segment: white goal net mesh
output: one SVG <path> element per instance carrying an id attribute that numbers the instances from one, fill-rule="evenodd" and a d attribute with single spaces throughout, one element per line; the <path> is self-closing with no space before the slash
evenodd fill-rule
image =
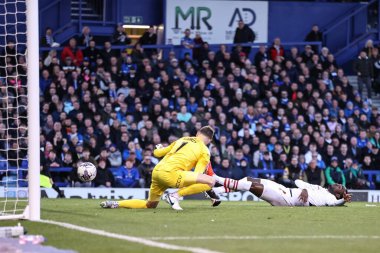
<path id="1" fill-rule="evenodd" d="M 27 84 L 26 45 L 26 0 L 2 0 L 0 3 L 0 218 L 2 216 L 22 214 L 27 204 L 27 191 L 20 188 L 27 187 L 27 152 L 28 148 L 27 137 Z M 39 84 L 35 83 L 35 88 L 39 89 Z M 40 145 L 36 143 L 33 145 Z"/>

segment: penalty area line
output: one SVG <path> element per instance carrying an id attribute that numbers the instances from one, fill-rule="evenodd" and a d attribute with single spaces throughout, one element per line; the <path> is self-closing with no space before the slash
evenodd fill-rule
<path id="1" fill-rule="evenodd" d="M 165 249 L 170 250 L 176 250 L 189 252 L 196 253 L 221 253 L 221 252 L 200 248 L 195 247 L 191 247 L 181 246 L 165 243 L 154 241 L 150 239 L 138 237 L 119 234 L 108 232 L 103 230 L 93 229 L 81 226 L 68 223 L 55 221 L 51 220 L 41 220 L 37 222 L 39 222 L 58 226 L 73 230 L 79 231 L 96 235 L 103 236 L 111 238 L 123 240 L 135 243 L 141 244 L 152 247 Z"/>
<path id="2" fill-rule="evenodd" d="M 380 236 L 374 235 L 290 235 L 286 236 L 192 236 L 174 237 L 176 236 L 168 237 L 150 237 L 146 239 L 155 240 L 169 240 L 167 241 L 174 240 L 289 240 L 293 239 L 297 240 L 322 239 L 345 240 L 352 239 L 373 239 L 377 240 L 380 239 Z"/>

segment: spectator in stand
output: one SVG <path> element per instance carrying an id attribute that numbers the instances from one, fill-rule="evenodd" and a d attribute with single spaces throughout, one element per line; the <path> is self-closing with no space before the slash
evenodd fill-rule
<path id="1" fill-rule="evenodd" d="M 101 57 L 100 51 L 96 48 L 96 42 L 93 40 L 92 39 L 89 43 L 89 46 L 85 48 L 85 50 L 83 52 L 84 57 L 87 57 L 92 67 L 93 66 L 96 64 L 96 60 Z"/>
<path id="2" fill-rule="evenodd" d="M 258 68 L 259 68 L 262 61 L 267 62 L 269 59 L 268 52 L 267 54 L 266 46 L 264 45 L 260 45 L 259 49 L 254 58 L 254 63 L 257 69 Z"/>
<path id="3" fill-rule="evenodd" d="M 80 157 L 79 163 L 88 162 L 89 162 L 95 165 L 95 167 L 97 167 L 97 163 L 94 157 L 91 156 L 90 150 L 87 147 L 83 149 L 83 153 L 81 159 Z"/>
<path id="4" fill-rule="evenodd" d="M 116 27 L 115 31 L 113 35 L 113 37 L 112 44 L 119 45 L 128 45 L 131 43 L 131 39 L 129 38 L 127 33 L 125 31 L 122 24 L 118 24 Z"/>
<path id="5" fill-rule="evenodd" d="M 125 162 L 124 166 L 122 166 L 117 170 L 115 174 L 116 174 L 115 178 L 116 184 L 117 187 L 136 188 L 140 187 L 139 186 L 139 181 L 140 177 L 138 169 L 134 166 L 134 159 L 132 158 L 128 158 Z"/>
<path id="6" fill-rule="evenodd" d="M 273 44 L 269 49 L 269 56 L 272 61 L 277 61 L 279 59 L 284 59 L 284 49 L 282 45 L 281 46 L 281 41 L 279 37 L 275 38 Z"/>
<path id="7" fill-rule="evenodd" d="M 186 123 L 191 119 L 192 115 L 191 113 L 187 112 L 187 108 L 184 104 L 183 107 L 182 105 L 180 111 L 177 115 L 177 119 L 180 121 L 182 121 Z"/>
<path id="8" fill-rule="evenodd" d="M 351 188 L 352 189 L 368 189 L 370 186 L 370 184 L 366 179 L 363 173 L 363 171 L 359 166 L 357 160 L 354 160 L 351 164 L 346 170 L 345 173 L 347 180 L 347 187 Z"/>
<path id="9" fill-rule="evenodd" d="M 303 175 L 303 181 L 323 187 L 325 186 L 325 175 L 323 170 L 317 166 L 317 161 L 315 160 L 311 160 L 306 170 L 302 173 Z"/>
<path id="10" fill-rule="evenodd" d="M 119 167 L 122 163 L 122 155 L 121 153 L 117 148 L 115 144 L 112 144 L 109 149 L 109 155 L 108 159 L 112 167 Z"/>
<path id="11" fill-rule="evenodd" d="M 305 40 L 307 42 L 323 42 L 323 33 L 319 30 L 319 26 L 315 24 L 312 27 L 311 31 L 306 35 Z M 315 46 L 312 46 L 314 52 L 318 52 L 318 46 L 314 45 Z"/>
<path id="12" fill-rule="evenodd" d="M 314 142 L 309 145 L 309 150 L 305 155 L 305 161 L 307 165 L 312 159 L 313 155 L 317 155 L 317 160 L 322 160 L 322 159 L 321 155 L 317 152 L 317 144 Z"/>
<path id="13" fill-rule="evenodd" d="M 281 180 L 280 178 L 280 182 L 282 182 L 282 184 L 288 187 L 294 187 L 294 181 L 302 178 L 302 171 L 300 166 L 299 165 L 299 159 L 298 157 L 294 155 L 291 159 L 291 160 L 290 164 L 286 167 L 285 168 Z"/>
<path id="14" fill-rule="evenodd" d="M 82 64 L 83 60 L 83 55 L 82 51 L 78 48 L 77 47 L 77 42 L 75 38 L 71 38 L 69 41 L 69 45 L 65 47 L 64 48 L 61 55 L 61 60 L 64 62 L 68 56 L 69 57 L 70 57 L 73 62 L 75 66 L 79 66 Z"/>
<path id="15" fill-rule="evenodd" d="M 232 175 L 232 171 L 233 169 L 230 162 L 228 158 L 223 158 L 220 165 L 216 165 L 215 172 L 217 175 L 224 176 L 230 176 Z"/>
<path id="16" fill-rule="evenodd" d="M 94 186 L 97 187 L 107 187 L 107 188 L 115 186 L 114 177 L 112 173 L 107 165 L 107 160 L 105 159 L 100 159 L 99 161 L 98 159 L 97 174 L 94 180 Z"/>
<path id="17" fill-rule="evenodd" d="M 341 184 L 344 186 L 346 186 L 346 181 L 345 176 L 342 170 L 338 166 L 338 158 L 336 157 L 332 157 L 330 166 L 327 167 L 325 173 L 328 186 L 336 183 Z"/>
<path id="18" fill-rule="evenodd" d="M 270 153 L 267 151 L 266 150 L 263 154 L 263 159 L 259 161 L 258 165 L 258 169 L 265 170 L 271 170 L 275 169 L 275 165 L 272 159 L 271 158 Z M 273 180 L 274 179 L 274 175 L 271 173 L 260 173 L 259 176 L 260 178 L 271 179 Z"/>
<path id="19" fill-rule="evenodd" d="M 203 42 L 200 52 L 200 64 L 191 58 L 191 53 L 182 55 L 169 52 L 169 57 L 158 60 L 155 53 L 148 59 L 145 51 L 137 47 L 132 56 L 114 49 L 108 41 L 92 62 L 88 59 L 78 66 L 70 55 L 60 62 L 52 51 L 40 66 L 42 98 L 41 119 L 41 146 L 45 148 L 47 158 L 51 149 L 67 166 L 76 167 L 76 162 L 85 156 L 88 148 L 91 157 L 97 157 L 97 162 L 103 159 L 120 160 L 115 153 L 120 152 L 124 160 L 131 158 L 136 168 L 141 160 L 144 165 L 144 155 L 158 143 L 169 143 L 183 136 L 194 134 L 202 125 L 209 124 L 216 127 L 215 146 L 211 151 L 216 168 L 227 177 L 240 177 L 264 160 L 264 152 L 269 151 L 275 168 L 284 169 L 292 164 L 292 156 L 299 157 L 298 165 L 306 169 L 305 155 L 310 166 L 311 161 L 317 160 L 317 168 L 324 168 L 334 156 L 357 159 L 359 163 L 369 159 L 369 166 L 361 168 L 379 169 L 374 165 L 380 164 L 378 144 L 380 128 L 380 116 L 376 107 L 372 108 L 350 84 L 342 69 L 337 66 L 333 56 L 326 47 L 319 55 L 309 53 L 301 55 L 295 46 L 283 62 L 283 50 L 280 41 L 265 54 L 265 46 L 259 49 L 258 60 L 253 65 L 238 45 L 232 53 L 223 45 L 215 55 L 214 48 Z M 9 115 L 26 115 L 21 106 L 17 113 L 17 103 L 26 105 L 24 86 L 26 79 L 10 78 L 0 80 L 0 97 L 10 97 L 20 93 L 19 99 L 13 99 L 7 111 Z M 3 58 L 5 69 L 0 69 L 0 73 L 25 73 L 23 66 L 24 58 L 18 56 L 14 43 L 8 43 L 6 50 L 9 57 Z M 7 124 L 15 130 L 5 131 L 5 123 L 0 121 L 0 138 L 5 139 L 25 136 L 24 122 L 11 119 Z M 25 157 L 24 152 L 11 150 L 8 154 L 13 165 Z M 181 122 L 182 106 L 192 115 Z M 4 82 L 18 86 L 20 90 L 5 89 Z M 15 150 L 26 143 L 10 143 Z M 63 174 L 58 173 L 64 184 L 67 177 Z M 0 150 L 7 150 L 4 144 L 0 142 Z M 376 49 L 372 49 L 373 58 L 376 54 Z M 108 148 L 113 150 L 111 155 L 107 153 Z M 315 149 L 309 144 L 316 142 Z M 18 61 L 19 67 L 13 67 Z M 117 148 L 110 148 L 113 143 Z"/>
<path id="20" fill-rule="evenodd" d="M 366 86 L 368 94 L 368 98 L 371 99 L 372 97 L 372 83 L 374 75 L 373 70 L 372 63 L 370 59 L 368 57 L 366 51 L 362 50 L 364 51 L 361 51 L 357 60 L 355 61 L 354 66 L 354 71 L 356 72 L 358 81 L 360 95 L 362 96 L 363 86 L 364 85 Z"/>
<path id="21" fill-rule="evenodd" d="M 372 51 L 371 62 L 372 60 L 373 66 L 373 71 L 374 75 L 373 88 L 376 96 L 380 94 L 380 57 L 379 50 L 378 48 L 374 48 Z"/>
<path id="22" fill-rule="evenodd" d="M 103 59 L 104 63 L 108 64 L 109 63 L 111 58 L 114 57 L 116 58 L 118 55 L 117 51 L 113 49 L 110 41 L 106 41 L 105 43 L 104 41 L 104 46 L 102 50 L 100 50 L 100 53 Z"/>
<path id="23" fill-rule="evenodd" d="M 234 44 L 248 43 L 252 43 L 255 41 L 256 37 L 256 36 L 252 29 L 246 24 L 245 24 L 243 20 L 239 20 L 238 22 L 238 26 L 236 29 L 233 41 Z M 251 49 L 251 46 L 246 46 L 242 48 L 242 50 L 248 58 L 249 57 Z"/>
<path id="24" fill-rule="evenodd" d="M 203 48 L 202 48 L 205 42 L 203 40 L 201 36 L 200 32 L 196 32 L 195 35 L 194 41 L 194 45 L 192 59 L 196 60 L 199 64 L 200 63 L 204 60 L 203 55 Z"/>
<path id="25" fill-rule="evenodd" d="M 192 52 L 193 54 L 194 43 L 193 39 L 190 38 L 191 33 L 190 29 L 186 28 L 184 32 L 184 37 L 181 38 L 181 42 L 180 42 L 182 46 L 180 56 L 181 54 L 180 58 L 184 58 L 185 54 L 185 53 L 189 53 L 189 54 L 192 59 L 193 55 Z"/>
<path id="26" fill-rule="evenodd" d="M 139 42 L 142 46 L 149 45 L 147 46 L 156 45 L 157 43 L 157 35 L 154 30 L 154 26 L 150 26 L 146 32 L 140 37 Z M 144 51 L 146 55 L 146 56 L 150 58 L 153 53 L 158 51 L 155 49 L 151 49 L 145 48 Z"/>
<path id="27" fill-rule="evenodd" d="M 53 37 L 53 32 L 52 28 L 48 27 L 45 30 L 45 34 L 41 37 L 40 42 L 40 46 L 43 47 L 59 47 L 60 45 L 60 44 L 56 42 L 54 36 Z"/>
<path id="28" fill-rule="evenodd" d="M 145 154 L 142 162 L 138 167 L 140 178 L 139 183 L 141 188 L 149 188 L 151 183 L 152 177 L 152 173 L 155 166 L 156 165 L 152 162 L 152 158 L 150 154 Z"/>
<path id="29" fill-rule="evenodd" d="M 81 35 L 78 39 L 79 46 L 89 47 L 90 45 L 90 40 L 91 42 L 94 38 L 91 33 L 91 31 L 89 27 L 88 26 L 84 26 L 82 29 L 82 31 Z"/>
<path id="30" fill-rule="evenodd" d="M 374 45 L 373 40 L 369 39 L 370 40 L 367 40 L 363 49 L 362 50 L 366 52 L 367 56 L 370 58 L 374 57 L 373 56 L 374 50 L 377 48 Z"/>

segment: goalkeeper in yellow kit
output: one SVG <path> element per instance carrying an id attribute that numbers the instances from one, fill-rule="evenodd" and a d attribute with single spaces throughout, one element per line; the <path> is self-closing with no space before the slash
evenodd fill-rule
<path id="1" fill-rule="evenodd" d="M 179 197 L 195 194 L 209 190 L 214 186 L 215 182 L 214 178 L 203 173 L 210 161 L 210 153 L 206 145 L 210 143 L 214 134 L 214 130 L 209 126 L 205 126 L 198 131 L 196 137 L 184 137 L 172 143 L 167 147 L 154 150 L 154 156 L 162 159 L 155 167 L 152 174 L 152 182 L 150 188 L 149 196 L 148 200 L 137 200 L 137 199 L 118 201 L 105 201 L 100 203 L 101 207 L 106 208 L 156 208 L 165 190 L 169 188 L 180 188 L 176 193 L 165 196 L 166 201 L 176 210 L 182 210 L 178 202 Z M 194 168 L 194 171 L 190 171 Z"/>

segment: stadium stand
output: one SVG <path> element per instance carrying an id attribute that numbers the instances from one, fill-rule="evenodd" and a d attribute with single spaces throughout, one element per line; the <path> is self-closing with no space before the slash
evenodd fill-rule
<path id="1" fill-rule="evenodd" d="M 41 77 L 39 86 L 41 98 L 41 156 L 58 186 L 118 186 L 145 187 L 149 185 L 152 169 L 157 160 L 151 155 L 155 145 L 160 143 L 167 144 L 184 135 L 194 135 L 202 125 L 209 124 L 216 129 L 215 142 L 211 145 L 212 163 L 216 173 L 237 179 L 248 175 L 269 178 L 289 185 L 298 178 L 321 183 L 341 182 L 352 188 L 374 189 L 380 181 L 380 171 L 378 166 L 380 159 L 380 117 L 377 106 L 372 106 L 379 92 L 378 48 L 369 43 L 364 49 L 369 55 L 368 64 L 357 59 L 354 70 L 359 72 L 369 65 L 368 78 L 375 84 L 372 99 L 366 97 L 372 87 L 362 93 L 351 85 L 350 80 L 325 46 L 318 53 L 312 50 L 321 47 L 319 41 L 296 45 L 282 44 L 279 37 L 270 45 L 261 45 L 248 56 L 242 51 L 246 44 L 224 45 L 208 45 L 206 41 L 195 47 L 154 46 L 152 42 L 141 41 L 132 46 L 111 45 L 112 39 L 100 46 L 89 30 L 80 37 L 71 38 L 65 47 L 55 47 L 41 51 L 40 67 Z M 98 165 L 98 177 L 93 184 L 81 184 L 75 175 L 77 161 L 89 161 Z M 56 41 L 46 35 L 41 45 L 45 48 Z M 1 122 L 0 138 L 21 133 L 5 132 Z M 5 72 L 24 71 L 19 67 L 8 67 Z M 17 57 L 16 48 L 10 42 L 6 50 L 12 50 Z M 20 158 L 18 166 L 26 166 Z M 15 85 L 26 80 L 14 80 Z M 4 97 L 4 90 L 0 89 L 0 96 Z M 14 157 L 25 157 L 25 153 Z M 15 121 L 7 124 L 21 124 Z"/>

